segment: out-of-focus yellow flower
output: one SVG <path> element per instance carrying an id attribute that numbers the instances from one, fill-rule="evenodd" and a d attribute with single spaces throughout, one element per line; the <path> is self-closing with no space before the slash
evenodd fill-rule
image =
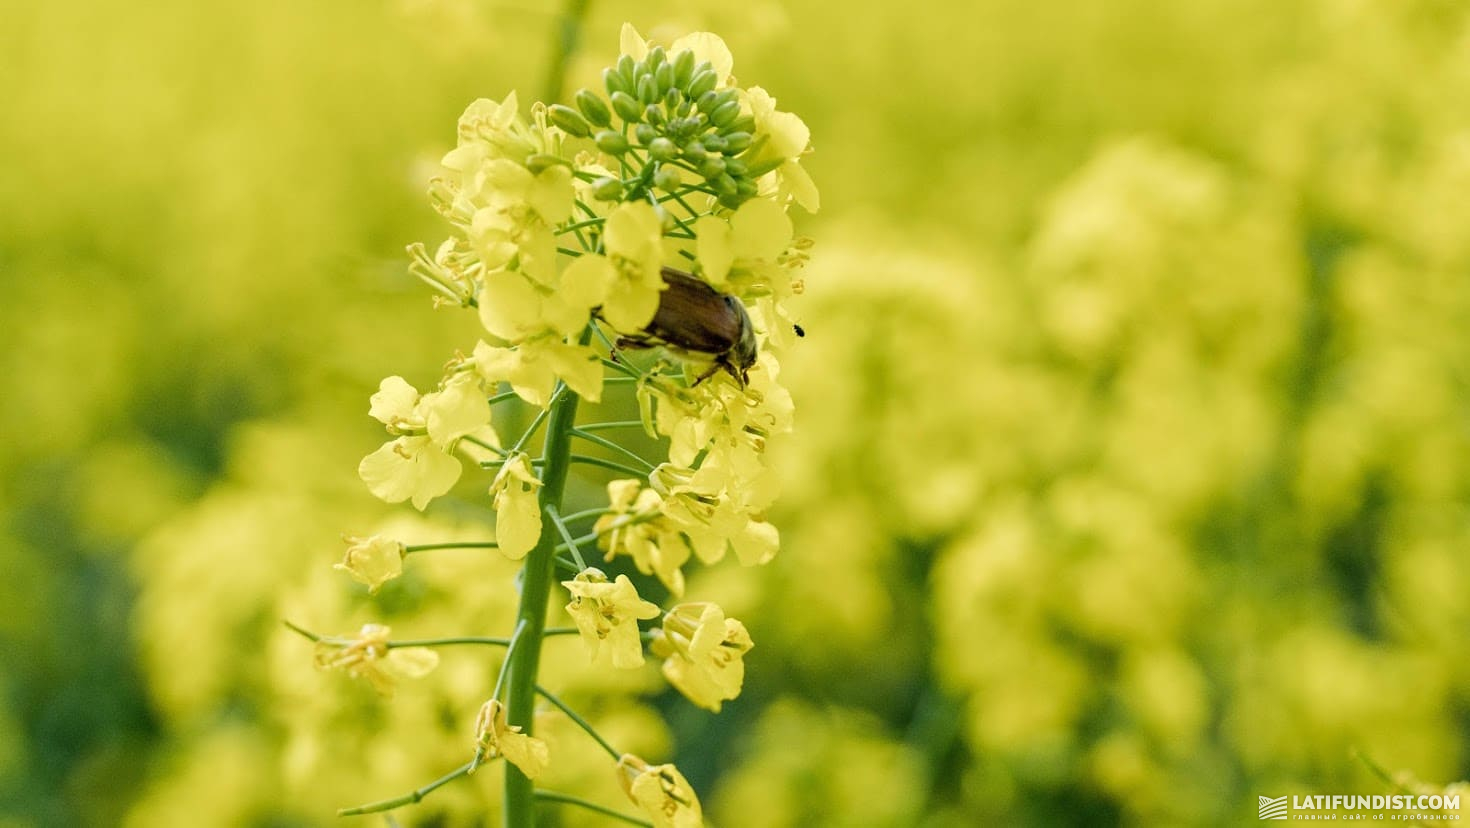
<path id="1" fill-rule="evenodd" d="M 536 779 L 549 763 L 549 753 L 547 743 L 543 740 L 523 733 L 521 727 L 507 725 L 504 705 L 498 699 L 490 699 L 480 708 L 475 725 L 476 745 L 475 764 L 499 757 L 503 757 L 518 768 L 529 778 Z"/>
<path id="2" fill-rule="evenodd" d="M 637 620 L 657 617 L 660 611 L 657 605 L 641 599 L 627 575 L 618 575 L 615 581 L 608 582 L 605 573 L 591 567 L 577 574 L 574 579 L 562 582 L 574 598 L 565 607 L 573 618 L 594 664 L 609 664 L 618 668 L 636 668 L 645 663 Z"/>
<path id="3" fill-rule="evenodd" d="M 327 639 L 316 642 L 314 660 L 319 669 L 342 669 L 354 678 L 366 679 L 382 696 L 391 697 L 397 679 L 410 679 L 425 676 L 437 666 L 439 659 L 435 651 L 422 647 L 389 647 L 390 627 L 377 624 L 366 624 L 361 628 L 357 639 L 345 644 Z"/>
<path id="4" fill-rule="evenodd" d="M 657 828 L 696 828 L 703 825 L 701 805 L 691 786 L 673 764 L 651 765 L 633 754 L 625 754 L 618 761 L 618 780 L 631 800 L 648 814 Z"/>
<path id="5" fill-rule="evenodd" d="M 333 568 L 349 573 L 354 579 L 367 585 L 370 592 L 375 593 L 384 583 L 402 575 L 402 562 L 405 552 L 404 543 L 378 535 L 365 538 L 347 536 L 343 538 L 348 544 L 343 561 Z"/>
<path id="6" fill-rule="evenodd" d="M 390 434 L 400 435 L 364 458 L 359 465 L 359 475 L 375 495 L 391 504 L 410 499 L 416 508 L 423 509 L 434 498 L 447 492 L 457 481 L 462 471 L 460 461 L 451 455 L 458 440 L 473 432 L 492 442 L 497 442 L 490 424 L 490 411 L 478 377 L 470 372 L 459 372 L 448 378 L 440 391 L 420 395 L 414 387 L 398 376 L 385 378 L 371 400 L 369 414 L 385 425 Z"/>
<path id="7" fill-rule="evenodd" d="M 638 479 L 614 480 L 608 484 L 609 512 L 598 519 L 594 528 L 600 548 L 606 553 L 605 560 L 610 561 L 619 554 L 628 555 L 643 574 L 655 574 L 674 595 L 682 596 L 685 584 L 682 567 L 690 558 L 690 547 L 678 530 L 660 511 L 662 499 L 658 492 L 644 486 Z"/>
<path id="8" fill-rule="evenodd" d="M 651 650 L 664 658 L 663 673 L 672 685 L 693 702 L 714 712 L 719 712 L 723 701 L 736 698 L 741 691 L 744 677 L 743 657 L 754 645 L 744 625 L 737 620 L 726 618 L 722 609 L 713 602 L 678 604 L 666 614 L 661 631 L 655 635 Z"/>
<path id="9" fill-rule="evenodd" d="M 540 536 L 542 524 L 541 514 L 537 490 L 543 484 L 534 476 L 529 456 L 522 452 L 504 462 L 490 489 L 496 513 L 496 538 L 499 550 L 510 559 L 518 560 L 526 555 L 535 545 Z"/>

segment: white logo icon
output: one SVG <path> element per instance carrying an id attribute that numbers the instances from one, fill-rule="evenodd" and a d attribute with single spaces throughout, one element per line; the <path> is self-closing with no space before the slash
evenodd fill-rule
<path id="1" fill-rule="evenodd" d="M 1273 799 L 1263 796 L 1258 796 L 1259 803 L 1258 818 L 1262 820 L 1287 820 L 1288 804 L 1288 796 L 1284 795 L 1278 798 Z"/>

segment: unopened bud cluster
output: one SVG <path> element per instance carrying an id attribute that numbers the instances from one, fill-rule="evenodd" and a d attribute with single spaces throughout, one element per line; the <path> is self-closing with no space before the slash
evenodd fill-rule
<path id="1" fill-rule="evenodd" d="M 640 60 L 624 54 L 615 65 L 602 71 L 606 98 L 586 88 L 574 94 L 575 108 L 559 104 L 549 108 L 549 121 L 572 136 L 591 137 L 602 152 L 619 158 L 636 149 L 649 159 L 638 179 L 629 184 L 608 175 L 593 182 L 593 194 L 601 201 L 617 201 L 641 198 L 650 187 L 670 194 L 684 185 L 684 172 L 698 177 L 718 195 L 720 205 L 733 209 L 758 193 L 757 179 L 782 164 L 782 157 L 761 155 L 766 141 L 753 138 L 757 123 L 752 114 L 743 114 L 737 88 L 717 88 L 723 79 L 710 61 L 698 61 L 690 49 L 670 54 L 656 45 Z"/>

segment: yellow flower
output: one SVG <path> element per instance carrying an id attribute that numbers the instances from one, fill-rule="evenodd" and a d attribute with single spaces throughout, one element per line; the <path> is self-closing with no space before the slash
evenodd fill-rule
<path id="1" fill-rule="evenodd" d="M 369 414 L 385 425 L 390 434 L 400 435 L 364 458 L 359 465 L 359 475 L 375 495 L 391 504 L 409 499 L 421 511 L 434 498 L 447 492 L 457 481 L 462 471 L 460 463 L 452 454 L 458 439 L 473 432 L 484 433 L 490 442 L 496 441 L 490 426 L 490 411 L 478 376 L 468 372 L 458 372 L 446 380 L 442 390 L 420 396 L 415 388 L 400 377 L 388 377 L 381 382 L 379 391 L 372 396 Z"/>
<path id="2" fill-rule="evenodd" d="M 696 64 L 709 61 L 717 76 L 717 88 L 723 87 L 732 82 L 733 56 L 728 47 L 719 36 L 708 32 L 695 32 L 676 39 L 667 51 L 671 58 L 686 50 L 693 52 Z M 649 52 L 649 44 L 630 23 L 624 23 L 620 31 L 620 51 L 636 60 L 643 60 Z"/>
<path id="3" fill-rule="evenodd" d="M 796 114 L 776 110 L 776 99 L 760 87 L 752 87 L 744 91 L 743 108 L 749 111 L 756 123 L 755 140 L 765 142 L 751 164 L 757 165 L 779 162 L 776 168 L 762 183 L 762 196 L 776 196 L 783 204 L 788 197 L 810 212 L 815 213 L 820 209 L 820 197 L 814 183 L 798 160 L 810 143 L 810 130 Z"/>
<path id="4" fill-rule="evenodd" d="M 703 274 L 715 287 L 728 291 L 727 282 L 733 268 L 750 272 L 764 284 L 772 283 L 772 274 L 784 277 L 784 273 L 774 263 L 792 242 L 793 224 L 782 206 L 771 200 L 756 198 L 743 203 L 727 220 L 714 216 L 703 216 L 695 223 L 696 250 Z M 775 289 L 782 299 L 790 295 L 790 279 L 786 277 L 774 280 L 780 283 Z"/>
<path id="5" fill-rule="evenodd" d="M 686 535 L 701 561 L 710 564 L 722 559 L 728 549 L 732 547 L 743 565 L 757 565 L 767 563 L 779 550 L 779 531 L 761 517 L 755 505 L 774 496 L 774 486 L 769 475 L 743 482 L 728 475 L 728 471 L 708 458 L 697 472 L 662 463 L 649 478 L 663 497 L 660 509 L 671 524 Z"/>
<path id="6" fill-rule="evenodd" d="M 703 825 L 701 805 L 691 786 L 673 764 L 651 765 L 635 755 L 625 754 L 618 761 L 619 781 L 628 797 L 649 816 L 656 828 L 697 828 Z"/>
<path id="7" fill-rule="evenodd" d="M 564 381 L 571 390 L 590 402 L 599 402 L 602 388 L 603 367 L 592 347 L 569 344 L 553 337 L 525 341 L 515 348 L 499 348 L 480 341 L 474 349 L 473 360 L 477 372 L 489 383 L 506 382 L 526 402 L 543 407 L 549 404 L 557 379 Z"/>
<path id="8" fill-rule="evenodd" d="M 638 331 L 648 324 L 657 309 L 663 284 L 661 275 L 663 244 L 661 219 L 652 206 L 642 202 L 620 204 L 606 219 L 604 242 L 606 252 L 619 277 L 612 286 L 602 306 L 602 316 L 616 329 L 627 332 Z"/>
<path id="9" fill-rule="evenodd" d="M 386 502 L 395 503 L 410 499 L 416 508 L 423 510 L 432 499 L 449 491 L 457 481 L 462 471 L 459 461 L 443 452 L 426 436 L 400 437 L 385 444 L 362 460 L 359 465 L 359 475 L 373 494 Z"/>
<path id="10" fill-rule="evenodd" d="M 419 678 L 431 672 L 438 664 L 438 654 L 425 647 L 389 647 L 390 628 L 384 625 L 366 624 L 361 628 L 358 638 L 346 643 L 324 639 L 316 643 L 314 659 L 319 669 L 338 669 L 346 671 L 350 677 L 365 679 L 384 697 L 392 696 L 397 679 Z"/>
<path id="11" fill-rule="evenodd" d="M 520 560 L 534 547 L 540 536 L 542 526 L 540 505 L 537 490 L 543 484 L 534 475 L 529 457 L 523 452 L 505 460 L 490 489 L 496 513 L 496 539 L 500 552 L 513 560 Z"/>
<path id="12" fill-rule="evenodd" d="M 618 668 L 636 668 L 645 663 L 637 620 L 657 617 L 660 611 L 657 605 L 639 598 L 635 588 L 626 575 L 619 575 L 611 584 L 600 570 L 589 568 L 577 574 L 574 579 L 562 582 L 574 598 L 565 607 L 573 617 L 594 664 L 609 664 Z"/>
<path id="13" fill-rule="evenodd" d="M 366 538 L 343 536 L 348 545 L 343 561 L 333 568 L 346 572 L 358 581 L 367 585 L 370 593 L 375 593 L 382 584 L 401 575 L 405 547 L 401 542 L 377 535 Z"/>
<path id="14" fill-rule="evenodd" d="M 503 757 L 518 768 L 527 778 L 536 779 L 549 763 L 549 751 L 545 741 L 523 733 L 520 726 L 507 725 L 504 706 L 499 700 L 491 699 L 480 708 L 475 724 L 476 744 L 475 765 L 494 758 Z"/>
<path id="15" fill-rule="evenodd" d="M 690 557 L 690 548 L 675 526 L 660 514 L 662 499 L 658 492 L 644 487 L 639 480 L 615 480 L 608 484 L 609 505 L 611 512 L 599 518 L 594 528 L 600 548 L 609 562 L 619 554 L 630 556 L 641 573 L 655 575 L 675 596 L 682 596 L 684 589 L 684 577 L 681 569 Z"/>
<path id="16" fill-rule="evenodd" d="M 736 698 L 742 689 L 744 674 L 743 657 L 754 645 L 744 625 L 736 619 L 727 619 L 720 607 L 712 603 L 678 604 L 666 614 L 661 632 L 654 640 L 653 652 L 666 658 L 662 671 L 670 683 L 692 702 L 717 713 L 723 701 Z"/>

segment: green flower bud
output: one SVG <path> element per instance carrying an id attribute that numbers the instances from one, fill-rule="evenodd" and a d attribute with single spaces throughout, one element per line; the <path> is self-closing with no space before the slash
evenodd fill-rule
<path id="1" fill-rule="evenodd" d="M 685 101 L 681 90 L 675 87 L 666 90 L 663 97 L 663 105 L 671 112 L 675 110 Z"/>
<path id="2" fill-rule="evenodd" d="M 576 110 L 560 104 L 554 104 L 548 108 L 549 120 L 556 126 L 574 137 L 584 138 L 590 135 L 590 129 L 588 124 Z"/>
<path id="3" fill-rule="evenodd" d="M 721 90 L 716 90 L 716 106 L 720 105 L 728 101 L 738 101 L 739 98 L 737 90 L 733 88 L 726 88 Z"/>
<path id="4" fill-rule="evenodd" d="M 718 79 L 715 73 L 712 69 L 707 68 L 698 73 L 691 79 L 687 92 L 688 96 L 696 100 L 706 92 L 714 89 Z"/>
<path id="5" fill-rule="evenodd" d="M 648 145 L 649 155 L 654 159 L 660 161 L 669 161 L 674 159 L 678 155 L 679 151 L 678 147 L 671 140 L 666 137 L 655 137 Z"/>
<path id="6" fill-rule="evenodd" d="M 737 193 L 737 185 L 733 178 L 727 174 L 722 173 L 709 181 L 711 185 L 719 195 L 724 196 L 728 195 L 733 196 Z"/>
<path id="7" fill-rule="evenodd" d="M 656 81 L 652 74 L 644 74 L 638 78 L 637 89 L 638 99 L 645 104 L 653 104 L 659 97 L 659 93 Z"/>
<path id="8" fill-rule="evenodd" d="M 618 201 L 622 195 L 622 185 L 620 181 L 614 178 L 604 176 L 592 181 L 592 193 L 594 198 L 601 201 Z"/>
<path id="9" fill-rule="evenodd" d="M 645 60 L 650 71 L 655 71 L 661 66 L 665 64 L 666 56 L 665 49 L 661 46 L 654 46 L 649 52 Z"/>
<path id="10" fill-rule="evenodd" d="M 758 187 L 755 181 L 747 178 L 743 178 L 736 181 L 737 189 L 737 195 L 743 200 L 753 196 L 757 193 Z"/>
<path id="11" fill-rule="evenodd" d="M 710 134 L 703 137 L 702 142 L 705 149 L 713 153 L 724 153 L 727 148 L 728 142 L 726 138 L 717 134 Z"/>
<path id="12" fill-rule="evenodd" d="M 725 144 L 724 152 L 728 154 L 737 154 L 748 148 L 752 142 L 752 137 L 750 133 L 746 132 L 732 132 L 723 136 Z"/>
<path id="13" fill-rule="evenodd" d="M 698 96 L 696 103 L 700 112 L 709 112 L 717 105 L 718 95 L 714 90 L 709 90 Z"/>
<path id="14" fill-rule="evenodd" d="M 708 155 L 700 164 L 698 168 L 701 175 L 708 179 L 716 178 L 726 171 L 726 165 L 724 159 L 718 155 Z"/>
<path id="15" fill-rule="evenodd" d="M 723 169 L 738 180 L 748 173 L 748 166 L 745 162 L 738 158 L 726 158 Z"/>
<path id="16" fill-rule="evenodd" d="M 661 167 L 653 174 L 653 182 L 654 186 L 666 192 L 674 192 L 679 188 L 682 182 L 677 170 L 671 167 Z"/>
<path id="17" fill-rule="evenodd" d="M 596 126 L 605 127 L 610 124 L 610 112 L 602 99 L 590 90 L 584 88 L 579 90 L 574 96 L 574 100 L 578 108 L 587 121 Z"/>
<path id="18" fill-rule="evenodd" d="M 665 114 L 662 108 L 656 104 L 651 104 L 644 108 L 643 117 L 647 123 L 656 127 L 664 125 L 666 122 Z"/>
<path id="19" fill-rule="evenodd" d="M 629 148 L 627 140 L 621 133 L 610 130 L 604 130 L 596 133 L 595 142 L 600 150 L 610 155 L 619 156 L 627 152 Z"/>
<path id="20" fill-rule="evenodd" d="M 676 54 L 673 60 L 674 70 L 674 85 L 679 88 L 685 88 L 692 77 L 695 66 L 695 57 L 692 51 L 684 50 Z"/>
<path id="21" fill-rule="evenodd" d="M 770 172 L 778 167 L 783 163 L 785 159 L 777 158 L 768 159 L 757 164 L 751 163 L 745 174 L 751 178 L 758 178 Z"/>
<path id="22" fill-rule="evenodd" d="M 756 125 L 753 116 L 749 115 L 742 115 L 726 127 L 724 131 L 729 132 L 737 132 L 754 133 Z"/>
<path id="23" fill-rule="evenodd" d="M 613 92 L 610 98 L 613 110 L 625 121 L 635 123 L 641 120 L 642 107 L 635 98 L 624 92 Z"/>
<path id="24" fill-rule="evenodd" d="M 697 166 L 702 163 L 708 154 L 702 144 L 697 141 L 691 141 L 682 148 L 683 157 L 691 163 Z"/>
<path id="25" fill-rule="evenodd" d="M 722 206 L 732 210 L 739 208 L 749 197 L 742 196 L 738 191 L 732 193 L 722 194 L 718 197 L 718 201 Z"/>
<path id="26" fill-rule="evenodd" d="M 609 95 L 619 92 L 624 92 L 628 91 L 628 86 L 618 71 L 614 68 L 610 67 L 603 70 L 602 75 L 605 87 Z"/>
<path id="27" fill-rule="evenodd" d="M 648 124 L 638 124 L 634 130 L 635 139 L 638 144 L 646 146 L 652 142 L 657 136 L 657 130 L 652 126 Z"/>
<path id="28" fill-rule="evenodd" d="M 686 98 L 678 105 L 675 111 L 675 114 L 680 117 L 688 117 L 694 108 L 693 102 L 690 101 Z"/>
<path id="29" fill-rule="evenodd" d="M 665 95 L 673 88 L 674 78 L 674 68 L 672 64 L 666 63 L 660 64 L 654 74 L 654 76 L 660 96 Z"/>
<path id="30" fill-rule="evenodd" d="M 677 140 L 681 141 L 689 136 L 697 129 L 698 125 L 694 119 L 686 117 L 672 119 L 668 124 L 667 129 Z"/>
<path id="31" fill-rule="evenodd" d="M 526 166 L 533 173 L 537 174 L 552 166 L 562 165 L 571 166 L 568 161 L 558 156 L 544 153 L 530 154 L 526 159 Z"/>
<path id="32" fill-rule="evenodd" d="M 740 109 L 739 103 L 735 101 L 727 101 L 721 104 L 709 114 L 710 122 L 717 127 L 723 127 L 729 125 L 738 117 Z"/>
<path id="33" fill-rule="evenodd" d="M 616 67 L 623 83 L 623 89 L 631 93 L 636 87 L 636 83 L 637 75 L 635 71 L 637 65 L 631 56 L 626 55 L 622 55 L 617 62 Z"/>

